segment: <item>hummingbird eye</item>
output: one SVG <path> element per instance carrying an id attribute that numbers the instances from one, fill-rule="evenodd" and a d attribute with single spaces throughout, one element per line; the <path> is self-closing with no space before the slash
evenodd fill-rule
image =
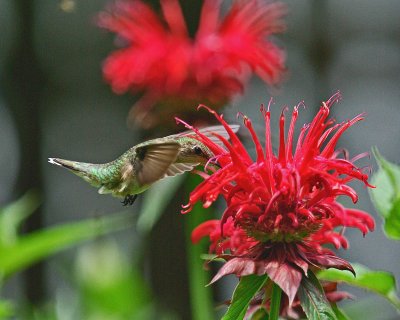
<path id="1" fill-rule="evenodd" d="M 194 146 L 196 147 L 193 147 L 193 152 L 197 155 L 202 155 L 203 153 L 202 149 L 198 146 Z"/>

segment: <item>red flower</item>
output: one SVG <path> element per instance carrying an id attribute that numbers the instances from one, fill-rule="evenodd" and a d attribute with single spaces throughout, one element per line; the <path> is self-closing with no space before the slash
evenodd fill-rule
<path id="1" fill-rule="evenodd" d="M 337 248 L 342 247 L 347 248 L 348 244 L 343 234 L 344 227 L 358 228 L 364 235 L 374 228 L 374 220 L 365 212 L 359 210 L 345 208 L 335 200 L 341 195 L 350 197 L 356 203 L 358 194 L 347 184 L 352 180 L 359 180 L 369 187 L 367 174 L 353 163 L 365 155 L 364 153 L 350 160 L 347 153 L 336 150 L 337 143 L 344 131 L 363 118 L 361 114 L 350 120 L 335 124 L 334 120 L 328 119 L 330 108 L 341 96 L 337 93 L 321 106 L 319 111 L 311 123 L 302 127 L 296 145 L 294 145 L 294 132 L 299 107 L 294 108 L 288 132 L 285 138 L 285 109 L 280 116 L 280 142 L 277 154 L 272 151 L 270 124 L 270 112 L 261 107 L 265 122 L 266 130 L 265 135 L 266 139 L 265 148 L 262 147 L 249 119 L 244 115 L 244 123 L 251 135 L 254 142 L 257 156 L 254 162 L 242 144 L 223 119 L 214 112 L 210 110 L 229 132 L 231 143 L 219 136 L 227 148 L 228 153 L 199 132 L 197 137 L 215 153 L 221 169 L 210 175 L 204 174 L 205 180 L 191 193 L 189 203 L 183 212 L 188 212 L 196 201 L 202 201 L 204 207 L 208 207 L 221 195 L 226 199 L 227 207 L 220 220 L 204 223 L 195 229 L 192 236 L 195 241 L 204 236 L 209 236 L 212 243 L 210 249 L 228 260 L 211 282 L 215 281 L 223 276 L 231 273 L 241 276 L 252 274 L 268 274 L 269 278 L 278 284 L 287 295 L 292 303 L 302 278 L 311 267 L 347 269 L 354 272 L 350 264 L 321 245 L 331 243 Z"/>
<path id="2" fill-rule="evenodd" d="M 223 19 L 219 17 L 221 1 L 215 0 L 204 0 L 199 26 L 194 40 L 189 36 L 178 0 L 161 0 L 161 7 L 163 15 L 163 20 L 146 4 L 138 0 L 120 0 L 99 16 L 99 25 L 117 34 L 124 42 L 125 46 L 112 54 L 106 60 L 103 67 L 104 76 L 116 93 L 123 93 L 129 90 L 144 93 L 137 105 L 136 116 L 145 117 L 149 109 L 157 102 L 166 102 L 170 108 L 182 108 L 182 102 L 187 101 L 191 106 L 197 101 L 209 101 L 214 104 L 223 105 L 234 95 L 242 92 L 245 83 L 252 71 L 269 84 L 274 84 L 281 81 L 284 69 L 284 52 L 269 40 L 272 34 L 284 31 L 285 25 L 282 20 L 286 10 L 284 4 L 262 0 L 235 1 Z M 159 110 L 165 114 L 166 110 Z"/>

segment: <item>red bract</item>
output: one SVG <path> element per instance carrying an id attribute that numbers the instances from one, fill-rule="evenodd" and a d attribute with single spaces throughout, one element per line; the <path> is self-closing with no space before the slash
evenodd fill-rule
<path id="1" fill-rule="evenodd" d="M 99 25 L 117 34 L 124 43 L 124 47 L 113 53 L 106 60 L 103 67 L 104 76 L 116 93 L 123 93 L 129 90 L 144 93 L 137 105 L 136 114 L 142 116 L 157 102 L 169 105 L 162 108 L 177 108 L 187 101 L 191 107 L 196 101 L 208 101 L 217 105 L 222 105 L 234 95 L 242 92 L 245 83 L 252 71 L 269 84 L 275 84 L 281 81 L 284 69 L 284 52 L 270 41 L 270 35 L 284 31 L 285 25 L 282 19 L 286 10 L 284 4 L 263 0 L 235 1 L 223 19 L 219 15 L 221 0 L 204 0 L 199 26 L 194 39 L 189 36 L 178 0 L 162 0 L 161 5 L 163 17 L 161 18 L 146 4 L 138 0 L 119 0 L 99 16 Z M 160 113 L 167 113 L 164 109 Z"/>
<path id="2" fill-rule="evenodd" d="M 189 212 L 193 204 L 200 200 L 207 208 L 221 195 L 225 198 L 227 206 L 220 220 L 205 223 L 193 230 L 193 241 L 208 235 L 212 242 L 211 251 L 221 255 L 228 260 L 214 278 L 213 282 L 225 275 L 233 273 L 239 276 L 254 274 L 266 274 L 283 289 L 288 296 L 291 304 L 295 296 L 301 280 L 310 266 L 353 270 L 350 264 L 321 245 L 326 244 L 347 248 L 348 244 L 343 234 L 344 227 L 358 228 L 364 235 L 374 228 L 374 220 L 365 212 L 344 207 L 336 201 L 338 196 L 347 196 L 357 203 L 357 193 L 347 184 L 352 180 L 359 180 L 369 187 L 368 175 L 353 163 L 366 154 L 349 159 L 346 152 L 339 152 L 336 148 L 339 138 L 351 126 L 363 119 L 361 114 L 350 120 L 335 124 L 334 120 L 328 118 L 331 106 L 340 98 L 339 92 L 324 103 L 311 123 L 302 127 L 296 143 L 294 139 L 294 133 L 299 107 L 294 108 L 287 135 L 285 132 L 285 109 L 280 115 L 279 152 L 273 153 L 270 128 L 270 111 L 262 106 L 261 111 L 265 120 L 265 147 L 262 146 L 252 126 L 250 119 L 244 116 L 244 123 L 251 135 L 256 149 L 256 161 L 252 159 L 238 138 L 220 116 L 210 110 L 229 132 L 231 143 L 219 136 L 229 152 L 217 146 L 205 136 L 198 132 L 198 138 L 214 152 L 221 169 L 210 175 L 191 193 L 189 203 L 183 212 Z"/>

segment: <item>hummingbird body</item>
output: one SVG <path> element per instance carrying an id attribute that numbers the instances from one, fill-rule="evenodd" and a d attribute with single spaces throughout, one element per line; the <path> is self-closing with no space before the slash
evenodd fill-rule
<path id="1" fill-rule="evenodd" d="M 99 188 L 98 192 L 101 194 L 110 194 L 116 197 L 125 198 L 124 204 L 133 202 L 136 197 L 131 197 L 147 190 L 153 183 L 165 177 L 178 175 L 191 170 L 198 165 L 202 165 L 206 164 L 208 160 L 214 156 L 208 147 L 193 137 L 193 131 L 183 133 L 155 139 L 143 142 L 129 149 L 119 157 L 113 161 L 102 164 L 96 164 L 73 161 L 56 158 L 49 158 L 50 163 L 64 167 L 82 178 L 93 186 Z M 212 134 L 212 131 L 227 138 L 228 136 L 225 130 L 222 126 L 215 126 L 199 130 L 204 134 L 208 135 L 214 141 L 220 143 Z M 239 126 L 231 125 L 232 130 L 238 131 Z"/>

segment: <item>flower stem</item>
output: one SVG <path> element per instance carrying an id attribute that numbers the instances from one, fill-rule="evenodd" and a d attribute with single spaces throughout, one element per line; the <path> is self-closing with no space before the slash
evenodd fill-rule
<path id="1" fill-rule="evenodd" d="M 201 206 L 195 206 L 191 212 L 184 216 L 186 223 L 185 228 L 187 248 L 188 260 L 189 282 L 191 303 L 192 315 L 193 320 L 211 319 L 215 318 L 212 301 L 212 293 L 210 287 L 206 287 L 210 280 L 208 272 L 205 271 L 203 267 L 203 262 L 200 257 L 200 255 L 208 251 L 207 243 L 202 242 L 195 245 L 191 242 L 191 233 L 193 229 L 206 219 L 209 214 L 205 215 Z M 186 184 L 187 190 L 192 190 L 198 185 L 199 181 L 198 177 L 194 176 L 190 176 Z"/>
<path id="2" fill-rule="evenodd" d="M 270 313 L 269 320 L 278 320 L 279 316 L 280 306 L 281 297 L 282 289 L 275 283 L 273 283 L 272 293 L 271 300 Z"/>

